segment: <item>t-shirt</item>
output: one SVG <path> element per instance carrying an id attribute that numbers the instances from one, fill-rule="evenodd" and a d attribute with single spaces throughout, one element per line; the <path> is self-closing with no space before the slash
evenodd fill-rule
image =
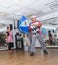
<path id="1" fill-rule="evenodd" d="M 9 33 L 9 35 L 12 39 L 12 43 L 13 41 L 13 34 L 11 30 Z"/>
<path id="2" fill-rule="evenodd" d="M 32 26 L 32 24 L 38 24 L 40 22 L 33 22 L 35 23 L 30 23 L 29 28 L 30 28 L 30 32 L 33 34 L 39 33 L 40 35 L 41 33 L 40 28 L 37 26 Z"/>
<path id="3" fill-rule="evenodd" d="M 11 35 L 7 36 L 6 41 L 7 43 L 12 42 L 13 42 L 13 40 L 11 36 L 9 36 Z"/>

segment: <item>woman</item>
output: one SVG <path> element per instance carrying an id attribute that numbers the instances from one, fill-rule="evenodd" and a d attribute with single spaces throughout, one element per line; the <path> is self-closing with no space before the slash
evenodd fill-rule
<path id="1" fill-rule="evenodd" d="M 50 30 L 49 32 L 48 30 L 49 40 L 50 45 L 53 45 L 52 39 L 52 35 Z"/>
<path id="2" fill-rule="evenodd" d="M 12 38 L 9 33 L 10 32 L 6 32 L 6 42 L 8 45 L 8 50 L 11 50 L 12 42 Z"/>
<path id="3" fill-rule="evenodd" d="M 10 26 L 7 27 L 7 32 L 8 32 L 12 40 L 11 43 L 11 47 L 13 47 L 13 37 L 12 28 L 11 30 Z"/>

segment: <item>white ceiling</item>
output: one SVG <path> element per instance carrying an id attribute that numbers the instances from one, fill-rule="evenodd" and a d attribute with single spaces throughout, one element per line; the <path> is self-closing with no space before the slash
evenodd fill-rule
<path id="1" fill-rule="evenodd" d="M 44 20 L 44 23 L 43 24 L 45 23 L 45 25 L 49 24 L 50 25 L 48 22 L 50 22 L 53 23 L 53 20 L 51 18 L 54 18 L 54 21 L 57 20 L 57 22 L 56 23 L 58 23 L 58 19 L 57 19 L 58 18 L 58 0 L 0 0 L 0 22 L 8 24 L 10 23 L 10 19 L 11 21 L 19 19 L 23 15 L 29 18 L 31 15 L 37 15 L 39 19 L 39 20 Z M 47 19 L 50 19 L 50 20 L 47 20 Z M 55 19 L 54 17 L 56 17 Z M 2 20 L 4 21 L 2 22 Z M 53 17 L 53 16 L 55 16 Z M 46 22 L 47 21 L 47 22 Z"/>
<path id="2" fill-rule="evenodd" d="M 34 15 L 41 16 L 46 15 L 50 13 L 52 13 L 56 11 L 58 11 L 58 0 L 0 0 L 0 18 L 3 19 L 14 20 L 12 19 L 16 20 L 14 19 L 18 19 L 23 15 L 24 15 L 28 17 L 29 17 L 34 14 Z"/>

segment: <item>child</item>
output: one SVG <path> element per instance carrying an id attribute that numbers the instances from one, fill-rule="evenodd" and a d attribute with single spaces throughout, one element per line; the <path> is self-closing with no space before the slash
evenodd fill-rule
<path id="1" fill-rule="evenodd" d="M 8 50 L 11 50 L 12 44 L 12 38 L 9 34 L 9 32 L 6 32 L 6 42 L 8 45 Z"/>

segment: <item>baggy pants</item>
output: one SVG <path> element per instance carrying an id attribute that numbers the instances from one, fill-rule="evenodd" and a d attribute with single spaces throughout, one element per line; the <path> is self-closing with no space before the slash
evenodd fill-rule
<path id="1" fill-rule="evenodd" d="M 47 52 L 47 49 L 44 41 L 42 35 L 38 34 L 34 35 L 32 35 L 32 39 L 31 48 L 31 52 L 35 52 L 35 48 L 36 40 L 37 38 L 42 48 L 42 50 L 46 50 Z M 30 40 L 30 42 L 31 42 L 31 41 Z"/>

